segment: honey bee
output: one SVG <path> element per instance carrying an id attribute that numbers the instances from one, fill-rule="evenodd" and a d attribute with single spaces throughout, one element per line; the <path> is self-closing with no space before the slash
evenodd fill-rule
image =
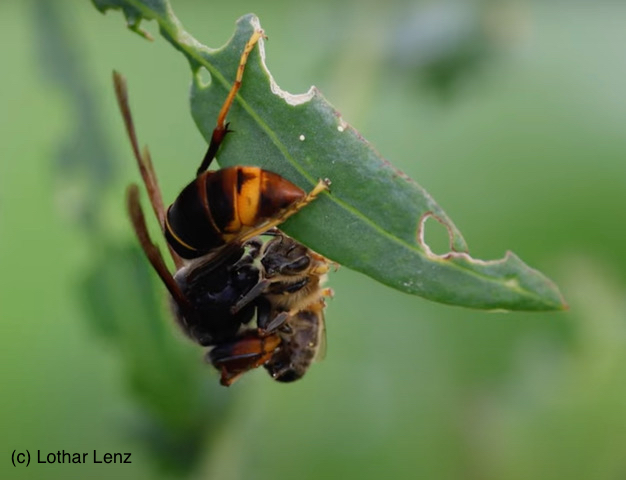
<path id="1" fill-rule="evenodd" d="M 221 383 L 228 386 L 250 369 L 263 365 L 274 380 L 281 382 L 291 382 L 302 378 L 314 360 L 324 358 L 326 344 L 324 316 L 325 301 L 321 300 L 287 317 L 282 325 L 274 332 L 268 335 L 254 330 L 245 330 L 233 341 L 216 345 L 207 355 L 208 359 L 214 366 L 222 371 Z"/>
<path id="2" fill-rule="evenodd" d="M 291 381 L 302 376 L 323 343 L 325 298 L 333 293 L 322 286 L 330 265 L 328 260 L 282 233 L 276 227 L 307 205 L 328 188 L 329 180 L 320 180 L 308 194 L 300 188 L 277 174 L 257 167 L 237 166 L 207 171 L 228 131 L 226 116 L 240 87 L 247 57 L 264 32 L 255 31 L 244 48 L 235 81 L 220 111 L 207 152 L 197 172 L 196 178 L 185 187 L 166 211 L 148 149 L 140 151 L 130 110 L 125 79 L 114 71 L 115 91 L 136 160 L 153 209 L 165 238 L 176 269 L 174 276 L 169 270 L 159 250 L 150 237 L 140 203 L 138 185 L 130 185 L 127 195 L 127 206 L 134 230 L 145 254 L 171 295 L 174 313 L 183 331 L 199 345 L 213 347 L 206 357 L 221 373 L 221 383 L 228 386 L 248 370 L 264 365 L 274 378 L 281 381 Z M 256 316 L 256 329 L 251 323 Z"/>
<path id="3" fill-rule="evenodd" d="M 324 315 L 325 301 L 322 299 L 290 316 L 286 321 L 287 329 L 281 330 L 278 334 L 282 341 L 281 346 L 264 366 L 269 373 L 276 381 L 285 382 L 291 382 L 302 378 L 314 360 L 321 359 L 325 356 L 326 344 Z"/>
<path id="4" fill-rule="evenodd" d="M 323 358 L 325 350 L 325 325 L 324 318 L 325 298 L 333 295 L 332 289 L 322 287 L 331 262 L 278 230 L 271 232 L 274 237 L 263 245 L 258 251 L 263 279 L 250 291 L 248 296 L 254 296 L 257 289 L 263 291 L 263 295 L 258 298 L 257 331 L 245 330 L 230 342 L 225 342 L 212 349 L 207 356 L 208 360 L 222 371 L 222 383 L 228 385 L 248 370 L 263 365 L 275 380 L 288 383 L 302 377 L 314 359 Z M 232 307 L 236 312 L 247 300 L 245 295 Z"/>

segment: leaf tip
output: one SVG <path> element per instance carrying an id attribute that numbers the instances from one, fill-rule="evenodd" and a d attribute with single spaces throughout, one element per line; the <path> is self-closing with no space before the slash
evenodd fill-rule
<path id="1" fill-rule="evenodd" d="M 496 261 L 508 266 L 517 272 L 515 277 L 510 277 L 507 281 L 513 279 L 517 282 L 519 291 L 535 298 L 534 299 L 532 310 L 543 311 L 565 311 L 569 310 L 569 306 L 556 283 L 541 272 L 529 266 L 524 262 L 513 252 L 508 250 L 500 261 Z"/>

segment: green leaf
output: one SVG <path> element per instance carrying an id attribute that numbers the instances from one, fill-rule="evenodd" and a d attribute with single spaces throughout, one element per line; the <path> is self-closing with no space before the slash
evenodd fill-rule
<path id="1" fill-rule="evenodd" d="M 227 137 L 218 154 L 220 166 L 256 165 L 278 173 L 305 189 L 311 189 L 320 177 L 332 180 L 331 194 L 325 194 L 281 227 L 299 241 L 330 258 L 396 289 L 444 303 L 483 309 L 527 310 L 549 310 L 566 308 L 558 289 L 548 278 L 524 264 L 518 257 L 510 252 L 501 260 L 487 262 L 470 258 L 462 235 L 445 213 L 421 187 L 385 160 L 356 130 L 352 128 L 314 87 L 302 95 L 291 95 L 277 86 L 264 63 L 264 44 L 262 40 L 250 56 L 242 86 L 228 118 L 235 133 Z M 255 15 L 247 15 L 238 20 L 235 34 L 226 45 L 218 49 L 211 49 L 199 43 L 183 29 L 165 0 L 97 0 L 98 8 L 119 7 L 157 21 L 162 35 L 188 58 L 193 74 L 191 105 L 193 117 L 206 140 L 210 138 L 219 109 L 234 79 L 242 49 L 254 29 L 261 28 Z M 431 217 L 445 225 L 449 233 L 451 251 L 444 255 L 433 254 L 423 240 L 424 222 Z M 207 86 L 203 82 L 202 68 L 207 70 L 211 79 Z"/>

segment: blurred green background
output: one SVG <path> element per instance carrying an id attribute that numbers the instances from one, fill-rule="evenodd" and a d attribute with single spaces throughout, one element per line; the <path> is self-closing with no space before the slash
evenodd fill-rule
<path id="1" fill-rule="evenodd" d="M 277 82 L 295 94 L 314 84 L 379 151 L 428 190 L 460 227 L 475 258 L 499 259 L 508 248 L 555 280 L 572 308 L 566 314 L 488 313 L 439 305 L 398 293 L 344 268 L 330 278 L 336 295 L 327 309 L 328 355 L 295 385 L 276 384 L 260 369 L 228 389 L 217 386 L 217 373 L 202 364 L 202 351 L 183 339 L 167 317 L 161 288 L 137 250 L 124 210 L 124 186 L 138 178 L 111 89 L 112 68 L 127 75 L 140 141 L 150 145 L 166 200 L 172 199 L 196 169 L 206 147 L 190 116 L 187 101 L 190 77 L 186 61 L 147 23 L 156 40 L 153 44 L 126 30 L 119 11 L 101 15 L 90 2 L 33 0 L 0 3 L 0 43 L 2 47 L 0 158 L 0 314 L 2 478 L 194 478 L 243 479 L 257 478 L 626 479 L 626 28 L 623 2 L 420 1 L 214 2 L 172 1 L 174 10 L 189 32 L 209 47 L 225 44 L 239 15 L 255 11 L 268 35 L 268 64 Z M 89 452 L 88 464 L 11 466 L 11 453 L 28 452 Z M 132 465 L 91 464 L 93 452 L 132 452 Z M 444 234 L 431 226 L 426 239 L 442 252 Z"/>

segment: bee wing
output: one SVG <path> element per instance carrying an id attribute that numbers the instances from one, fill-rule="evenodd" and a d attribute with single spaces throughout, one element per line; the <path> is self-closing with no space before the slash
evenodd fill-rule
<path id="1" fill-rule="evenodd" d="M 236 255 L 241 256 L 243 246 L 237 242 L 230 242 L 203 256 L 190 262 L 187 267 L 188 271 L 187 276 L 192 281 L 199 274 L 205 275 L 209 274 L 228 262 L 233 263 L 237 260 Z"/>
<path id="2" fill-rule="evenodd" d="M 319 320 L 318 331 L 318 348 L 314 358 L 314 361 L 318 362 L 323 360 L 326 356 L 327 348 L 327 339 L 325 321 L 324 311 L 320 311 L 318 316 Z"/>
<path id="3" fill-rule="evenodd" d="M 189 262 L 187 266 L 189 278 L 194 278 L 194 273 L 199 272 L 206 274 L 213 272 L 226 263 L 235 264 L 242 256 L 244 252 L 244 248 L 248 247 L 253 252 L 256 248 L 256 253 L 252 254 L 255 257 L 259 256 L 259 251 L 265 247 L 264 242 L 260 240 L 259 235 L 252 235 L 248 231 L 245 235 L 240 235 L 205 255 Z M 277 229 L 272 229 L 266 233 L 262 227 L 254 230 L 254 232 L 264 235 L 276 235 Z"/>

